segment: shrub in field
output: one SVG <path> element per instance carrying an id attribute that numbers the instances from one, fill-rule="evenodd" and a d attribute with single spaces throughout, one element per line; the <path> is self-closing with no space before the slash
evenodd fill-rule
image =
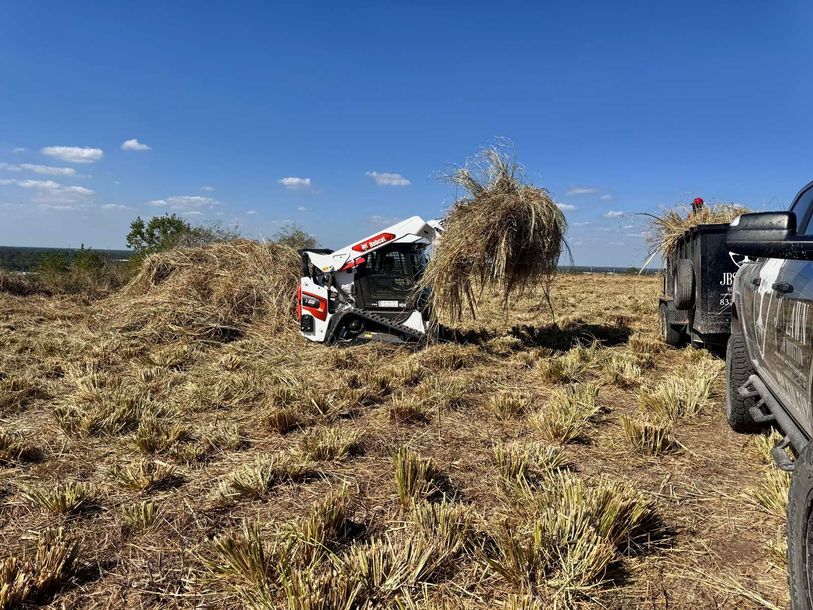
<path id="1" fill-rule="evenodd" d="M 579 438 L 583 433 L 585 427 L 596 414 L 600 411 L 600 407 L 597 403 L 598 389 L 595 384 L 584 384 L 565 388 L 556 388 L 552 391 L 544 408 L 531 417 L 531 422 L 543 435 L 549 441 L 564 443 L 569 443 Z"/>

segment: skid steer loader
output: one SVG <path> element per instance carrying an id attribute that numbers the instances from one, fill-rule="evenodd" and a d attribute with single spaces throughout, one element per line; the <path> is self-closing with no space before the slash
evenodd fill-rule
<path id="1" fill-rule="evenodd" d="M 424 271 L 427 261 L 427 248 L 438 239 L 442 232 L 442 225 L 436 220 L 426 221 L 416 215 L 339 250 L 315 249 L 301 249 L 301 277 L 297 297 L 297 311 L 302 335 L 312 341 L 330 344 L 364 342 L 374 340 L 390 342 L 420 342 L 426 338 L 428 311 L 425 295 L 415 295 L 415 283 Z"/>

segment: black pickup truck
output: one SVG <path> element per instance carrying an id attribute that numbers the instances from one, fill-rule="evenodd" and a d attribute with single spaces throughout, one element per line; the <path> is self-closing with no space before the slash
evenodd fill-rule
<path id="1" fill-rule="evenodd" d="M 813 445 L 809 442 L 813 434 L 813 246 L 813 183 L 809 183 L 797 196 L 789 211 L 745 214 L 731 223 L 726 239 L 728 250 L 749 257 L 741 266 L 734 280 L 731 333 L 726 353 L 726 416 L 732 428 L 739 432 L 755 431 L 768 425 L 779 427 L 784 437 L 771 452 L 777 467 L 793 473 L 788 508 L 788 567 L 793 610 L 813 610 Z"/>

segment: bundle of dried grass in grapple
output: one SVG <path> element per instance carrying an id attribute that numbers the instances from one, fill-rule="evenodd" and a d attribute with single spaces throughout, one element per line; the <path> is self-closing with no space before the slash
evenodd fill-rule
<path id="1" fill-rule="evenodd" d="M 420 282 L 420 289 L 429 288 L 434 315 L 440 320 L 453 322 L 461 320 L 465 310 L 475 317 L 478 297 L 484 289 L 496 288 L 501 291 L 505 305 L 512 294 L 521 294 L 539 287 L 546 297 L 562 250 L 568 248 L 564 238 L 567 226 L 564 215 L 545 189 L 527 183 L 520 167 L 512 156 L 496 148 L 486 148 L 472 161 L 449 176 L 449 180 L 463 188 L 469 194 L 452 205 L 443 222 L 444 232 L 434 251 L 430 262 Z"/>
<path id="2" fill-rule="evenodd" d="M 746 208 L 733 204 L 720 204 L 704 205 L 698 209 L 694 209 L 690 206 L 680 204 L 673 208 L 663 208 L 663 212 L 660 216 L 646 214 L 650 217 L 649 226 L 645 233 L 645 240 L 649 249 L 650 255 L 659 255 L 665 258 L 669 256 L 676 248 L 685 231 L 695 226 L 707 224 L 729 223 L 741 214 L 749 212 Z"/>
<path id="3" fill-rule="evenodd" d="M 258 326 L 265 332 L 278 332 L 295 328 L 295 293 L 298 283 L 299 258 L 295 250 L 287 246 L 240 240 L 191 248 L 180 248 L 150 256 L 144 262 L 140 272 L 122 291 L 101 304 L 105 309 L 112 308 L 114 327 L 123 332 L 131 332 L 152 341 L 170 341 L 178 339 L 228 341 L 243 335 L 250 326 Z"/>

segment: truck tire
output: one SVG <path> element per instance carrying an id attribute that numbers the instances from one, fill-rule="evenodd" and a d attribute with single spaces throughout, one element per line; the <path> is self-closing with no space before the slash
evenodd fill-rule
<path id="1" fill-rule="evenodd" d="M 791 604 L 792 610 L 813 610 L 813 596 L 811 592 L 811 578 L 813 578 L 813 444 L 808 443 L 796 460 L 789 496 L 787 529 L 788 551 L 788 570 Z"/>
<path id="2" fill-rule="evenodd" d="M 756 404 L 755 397 L 744 398 L 739 394 L 738 389 L 745 384 L 754 371 L 746 352 L 743 334 L 733 331 L 728 340 L 726 355 L 726 391 L 725 410 L 726 418 L 733 431 L 743 433 L 759 431 L 762 427 L 753 420 L 748 410 Z"/>
<path id="3" fill-rule="evenodd" d="M 669 323 L 668 306 L 665 302 L 660 305 L 660 315 L 661 335 L 666 344 L 675 347 L 681 346 L 682 338 L 681 333 L 673 328 Z"/>
<path id="4" fill-rule="evenodd" d="M 689 310 L 694 303 L 695 287 L 695 276 L 692 262 L 687 259 L 679 259 L 676 264 L 675 268 L 674 289 L 674 301 L 676 309 L 681 310 Z"/>

